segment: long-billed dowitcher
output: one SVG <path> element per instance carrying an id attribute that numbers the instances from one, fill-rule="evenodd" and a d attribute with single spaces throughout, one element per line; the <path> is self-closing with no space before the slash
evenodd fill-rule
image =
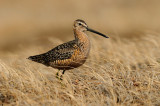
<path id="1" fill-rule="evenodd" d="M 101 33 L 89 28 L 87 24 L 82 20 L 78 19 L 74 21 L 73 29 L 74 33 L 74 35 L 75 39 L 66 43 L 60 45 L 45 53 L 39 55 L 31 56 L 27 59 L 29 59 L 36 62 L 41 63 L 47 66 L 52 66 L 50 67 L 56 68 L 60 70 L 63 70 L 62 75 L 61 74 L 60 79 L 62 79 L 62 76 L 65 72 L 67 70 L 79 67 L 80 66 L 85 62 L 89 54 L 90 48 L 90 41 L 88 37 L 86 32 L 89 31 L 100 35 L 106 38 L 110 38 L 105 35 Z M 57 74 L 55 75 L 59 76 L 57 71 Z"/>

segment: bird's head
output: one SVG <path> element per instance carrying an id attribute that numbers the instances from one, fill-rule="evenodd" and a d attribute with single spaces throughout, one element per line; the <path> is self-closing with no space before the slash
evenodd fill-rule
<path id="1" fill-rule="evenodd" d="M 88 27 L 88 26 L 85 21 L 81 20 L 82 19 L 78 19 L 74 21 L 73 29 L 76 30 L 83 32 L 89 31 L 97 34 L 102 36 L 106 38 L 110 38 L 109 37 L 103 34 Z"/>

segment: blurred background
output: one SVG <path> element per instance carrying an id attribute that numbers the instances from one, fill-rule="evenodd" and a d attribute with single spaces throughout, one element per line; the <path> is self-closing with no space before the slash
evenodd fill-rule
<path id="1" fill-rule="evenodd" d="M 0 3 L 0 58 L 6 57 L 10 55 L 25 55 L 25 56 L 43 52 L 52 48 L 61 43 L 69 41 L 74 39 L 73 35 L 72 26 L 75 19 L 81 19 L 85 20 L 89 27 L 90 27 L 109 36 L 111 40 L 117 37 L 117 36 L 121 39 L 125 38 L 130 40 L 135 39 L 140 39 L 143 35 L 143 37 L 148 33 L 153 33 L 158 36 L 160 29 L 160 1 L 156 0 L 95 0 L 78 0 L 80 1 L 70 0 L 65 1 L 63 0 L 25 0 L 27 1 L 16 0 L 12 1 L 8 0 L 1 0 Z M 97 40 L 103 39 L 94 35 L 89 34 L 89 37 L 93 39 L 97 38 Z"/>

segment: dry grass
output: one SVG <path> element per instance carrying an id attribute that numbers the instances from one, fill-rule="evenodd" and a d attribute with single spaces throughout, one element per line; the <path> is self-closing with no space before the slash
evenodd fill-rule
<path id="1" fill-rule="evenodd" d="M 146 13 L 142 10 L 147 7 L 150 10 L 158 4 L 156 2 L 154 6 L 152 2 L 144 3 L 146 2 L 140 2 L 143 6 L 139 8 L 139 2 L 135 2 L 133 7 L 129 2 L 121 3 L 104 2 L 101 3 L 94 1 L 91 5 L 88 1 L 84 7 L 73 1 L 68 5 L 73 5 L 67 10 L 65 9 L 65 1 L 62 6 L 54 4 L 54 8 L 51 6 L 52 2 L 47 1 L 45 5 L 42 1 L 38 3 L 36 7 L 32 6 L 31 5 L 30 12 L 37 13 L 38 15 L 33 16 L 33 14 L 27 15 L 31 18 L 26 17 L 22 12 L 29 14 L 25 9 L 28 9 L 28 3 L 32 3 L 34 2 L 19 3 L 18 2 L 13 3 L 13 7 L 17 7 L 8 12 L 17 11 L 15 16 L 11 20 L 8 16 L 13 15 L 6 13 L 7 18 L 2 18 L 4 27 L 0 27 L 0 104 L 9 105 L 69 105 L 86 106 L 91 105 L 95 106 L 102 105 L 112 106 L 119 105 L 149 105 L 160 106 L 160 42 L 160 34 L 157 26 L 160 21 L 156 20 L 160 15 L 155 13 L 155 18 L 148 17 L 143 20 Z M 72 35 L 71 28 L 73 21 L 77 16 L 82 15 L 85 9 L 87 9 L 83 18 L 84 19 L 88 19 L 87 22 L 92 28 L 97 29 L 102 32 L 109 32 L 110 39 L 105 39 L 99 36 L 89 34 L 92 44 L 90 55 L 86 63 L 82 66 L 76 69 L 70 70 L 65 73 L 63 81 L 59 81 L 55 76 L 57 70 L 50 67 L 46 67 L 40 64 L 30 61 L 26 59 L 28 56 L 44 52 L 54 47 L 59 44 L 74 38 L 68 37 Z M 54 15 L 49 15 L 50 11 L 58 12 L 58 17 L 62 17 L 63 18 L 53 19 Z M 59 13 L 62 12 L 65 16 L 68 11 L 72 11 L 72 16 L 66 16 L 71 18 L 66 20 L 63 15 Z M 125 20 L 130 18 L 129 13 L 137 14 L 138 13 L 136 22 L 132 16 L 132 20 Z M 101 7 L 97 6 L 94 12 L 88 15 L 95 7 L 97 3 L 102 4 Z M 38 18 L 39 14 L 45 8 L 48 13 L 43 14 Z M 115 18 L 115 13 L 120 14 L 122 13 L 123 18 Z M 105 13 L 107 10 L 107 13 L 114 12 L 108 19 Z M 106 4 L 114 4 L 113 6 L 106 8 Z M 8 2 L 5 2 L 6 8 L 10 8 Z M 23 17 L 22 20 L 17 19 L 17 15 Z M 64 6 L 61 10 L 54 10 L 55 7 L 57 9 Z M 110 21 L 110 19 L 117 20 L 118 24 L 114 21 Z M 126 19 L 122 20 L 126 15 L 128 16 Z M 11 24 L 6 23 L 10 19 Z M 99 16 L 95 17 L 98 12 Z M 142 17 L 137 18 L 140 14 Z M 147 21 L 154 18 L 155 20 Z M 22 5 L 22 9 L 18 9 Z M 98 10 L 102 10 L 100 14 Z M 60 23 L 62 21 L 65 25 Z M 125 22 L 128 24 L 121 24 Z M 156 8 L 153 9 L 154 13 Z M 117 12 L 114 10 L 120 10 Z M 48 8 L 45 7 L 47 4 Z M 38 10 L 42 7 L 43 9 Z M 151 7 L 147 6 L 151 5 Z"/>

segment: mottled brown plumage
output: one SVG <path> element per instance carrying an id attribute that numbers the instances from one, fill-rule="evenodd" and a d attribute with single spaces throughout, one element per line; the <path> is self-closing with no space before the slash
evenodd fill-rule
<path id="1" fill-rule="evenodd" d="M 47 66 L 52 66 L 50 67 L 56 68 L 60 70 L 63 70 L 62 74 L 64 74 L 65 70 L 67 70 L 79 67 L 80 66 L 85 62 L 88 56 L 90 49 L 90 42 L 88 37 L 86 33 L 88 31 L 90 31 L 100 35 L 106 38 L 108 38 L 108 37 L 92 29 L 88 28 L 87 24 L 82 20 L 79 19 L 74 22 L 73 28 L 75 39 L 76 40 L 70 41 L 68 42 L 60 45 L 45 53 L 39 55 L 31 56 L 27 59 L 29 59 L 36 62 L 41 63 Z M 57 74 L 58 76 L 58 73 Z"/>

